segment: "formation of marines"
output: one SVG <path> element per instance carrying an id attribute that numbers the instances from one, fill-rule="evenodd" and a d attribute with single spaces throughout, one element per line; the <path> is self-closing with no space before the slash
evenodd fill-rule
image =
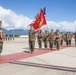
<path id="1" fill-rule="evenodd" d="M 49 50 L 53 50 L 53 48 L 56 48 L 56 50 L 59 50 L 62 45 L 63 47 L 63 42 L 65 42 L 67 47 L 70 47 L 71 45 L 71 41 L 73 36 L 70 32 L 66 32 L 66 34 L 62 34 L 59 30 L 53 31 L 55 30 L 51 30 L 50 32 L 46 30 L 45 30 L 43 34 L 42 30 L 39 30 L 37 34 L 37 36 L 36 35 L 35 30 L 32 28 L 29 32 L 29 46 L 32 54 L 35 48 L 34 49 L 35 45 L 36 36 L 37 38 L 39 50 L 43 49 L 42 48 L 42 43 L 43 41 L 45 50 L 48 49 L 48 43 L 49 45 Z M 74 34 L 75 44 L 76 47 L 76 31 Z"/>
<path id="2" fill-rule="evenodd" d="M 57 50 L 61 49 L 60 48 L 60 46 L 63 46 L 63 42 L 66 42 L 66 46 L 68 47 L 71 46 L 71 41 L 73 36 L 72 35 L 70 32 L 66 32 L 66 34 L 62 34 L 59 30 L 54 31 L 54 30 L 49 31 L 45 30 L 43 34 L 42 30 L 39 30 L 37 34 L 37 35 L 36 37 L 36 33 L 32 26 L 31 27 L 28 33 L 29 39 L 29 48 L 31 53 L 33 53 L 35 48 L 35 44 L 36 38 L 37 36 L 37 38 L 39 49 L 40 51 L 42 49 L 42 45 L 44 42 L 44 47 L 46 51 L 48 48 L 48 43 L 49 45 L 49 50 L 53 50 L 54 46 L 56 49 Z M 3 47 L 3 43 L 5 38 L 4 37 L 2 27 L 2 21 L 0 21 L 0 61 L 2 59 L 1 56 L 2 51 Z M 75 42 L 75 47 L 76 45 L 76 32 L 75 30 L 74 36 Z M 6 37 L 7 37 L 7 36 L 6 35 Z M 7 38 L 6 39 L 7 41 Z M 14 41 L 14 38 L 13 39 Z M 42 44 L 42 42 L 43 42 L 43 43 Z"/>

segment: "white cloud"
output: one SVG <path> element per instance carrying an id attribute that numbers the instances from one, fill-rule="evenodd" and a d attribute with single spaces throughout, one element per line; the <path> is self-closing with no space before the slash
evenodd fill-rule
<path id="1" fill-rule="evenodd" d="M 68 22 L 66 21 L 60 22 L 48 21 L 47 24 L 48 24 L 48 28 L 51 29 L 55 29 L 53 30 L 59 29 L 61 31 L 75 31 L 76 29 L 76 21 L 74 22 Z"/>
<path id="2" fill-rule="evenodd" d="M 0 6 L 0 20 L 2 20 L 3 24 L 3 28 L 10 29 L 28 29 L 28 25 L 32 20 L 25 16 L 17 14 L 11 10 L 10 9 L 6 9 Z M 65 31 L 63 30 L 68 31 L 75 31 L 76 29 L 76 21 L 72 22 L 62 21 L 64 22 L 57 22 L 51 21 L 47 21 L 48 28 L 51 29 L 55 29 L 53 30 L 60 29 L 58 30 Z"/>
<path id="3" fill-rule="evenodd" d="M 3 28 L 10 29 L 19 29 L 17 28 L 21 29 L 25 29 L 28 28 L 28 24 L 29 24 L 31 20 L 29 18 L 22 15 L 17 14 L 9 9 L 5 9 L 2 7 L 0 7 L 0 20 L 2 20 L 3 24 Z"/>

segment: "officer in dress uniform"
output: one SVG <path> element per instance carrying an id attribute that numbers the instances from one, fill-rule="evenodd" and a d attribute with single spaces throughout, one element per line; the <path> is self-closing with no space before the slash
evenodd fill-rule
<path id="1" fill-rule="evenodd" d="M 32 26 L 31 27 L 28 33 L 29 37 L 29 47 L 32 54 L 34 52 L 35 42 L 36 38 L 35 35 L 35 31 Z"/>
<path id="2" fill-rule="evenodd" d="M 0 21 L 0 61 L 2 59 L 1 56 L 1 55 L 3 48 L 3 33 L 1 25 L 2 27 L 2 21 Z"/>

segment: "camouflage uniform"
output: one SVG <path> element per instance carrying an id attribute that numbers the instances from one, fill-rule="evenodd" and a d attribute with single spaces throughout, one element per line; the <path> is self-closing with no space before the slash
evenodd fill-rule
<path id="1" fill-rule="evenodd" d="M 76 31 L 74 34 L 75 44 L 76 47 Z"/>
<path id="2" fill-rule="evenodd" d="M 70 47 L 71 43 L 72 36 L 69 31 L 69 45 Z"/>
<path id="3" fill-rule="evenodd" d="M 43 48 L 42 47 L 42 40 L 43 34 L 42 36 L 42 31 L 40 30 L 37 37 L 38 41 L 39 49 Z"/>
<path id="4" fill-rule="evenodd" d="M 2 21 L 0 21 L 0 58 L 1 60 L 1 55 L 3 47 L 3 33 L 1 25 L 2 25 Z"/>
<path id="5" fill-rule="evenodd" d="M 49 32 L 49 39 L 48 37 L 49 41 L 49 49 L 51 49 L 52 51 L 54 40 L 54 32 L 52 30 L 50 34 Z"/>
<path id="6" fill-rule="evenodd" d="M 56 49 L 59 50 L 60 46 L 60 32 L 58 31 L 56 31 L 55 36 L 55 41 Z"/>
<path id="7" fill-rule="evenodd" d="M 67 32 L 65 36 L 66 44 L 68 47 L 69 45 L 69 33 Z"/>
<path id="8" fill-rule="evenodd" d="M 45 49 L 47 48 L 48 38 L 48 34 L 46 29 L 43 36 L 43 40 Z"/>
<path id="9" fill-rule="evenodd" d="M 60 44 L 62 47 L 63 44 L 64 36 L 61 32 L 60 37 Z"/>
<path id="10" fill-rule="evenodd" d="M 0 48 L 0 53 L 2 53 L 3 45 L 3 37 L 1 37 L 1 35 L 0 33 Z M 0 30 L 0 32 L 1 33 L 2 33 L 2 30 Z"/>
<path id="11" fill-rule="evenodd" d="M 34 51 L 35 41 L 36 37 L 35 39 L 35 31 L 31 29 L 29 31 L 29 46 L 31 53 Z"/>

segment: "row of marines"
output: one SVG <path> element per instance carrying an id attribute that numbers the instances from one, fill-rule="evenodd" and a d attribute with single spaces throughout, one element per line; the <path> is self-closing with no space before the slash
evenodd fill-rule
<path id="1" fill-rule="evenodd" d="M 71 32 L 66 32 L 66 34 L 62 34 L 59 30 L 53 31 L 52 29 L 51 32 L 50 32 L 46 30 L 45 29 L 44 33 L 42 33 L 42 30 L 40 30 L 37 35 L 37 39 L 39 48 L 40 51 L 42 47 L 42 41 L 44 44 L 45 49 L 47 49 L 48 45 L 49 42 L 49 49 L 52 50 L 54 46 L 55 46 L 58 51 L 61 45 L 62 46 L 63 45 L 63 41 L 67 42 L 66 43 L 66 46 L 71 46 L 72 34 L 69 33 Z M 35 37 L 35 32 L 32 27 L 29 31 L 29 47 L 31 51 L 31 53 L 33 53 L 35 44 L 36 36 Z M 76 32 L 75 35 L 74 39 L 75 37 L 75 47 L 76 45 Z"/>

